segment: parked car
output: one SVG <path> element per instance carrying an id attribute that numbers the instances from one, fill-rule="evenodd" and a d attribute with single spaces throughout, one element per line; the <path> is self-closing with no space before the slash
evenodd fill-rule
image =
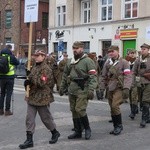
<path id="1" fill-rule="evenodd" d="M 26 69 L 25 65 L 27 61 L 27 58 L 19 58 L 19 64 L 20 65 L 16 66 L 16 78 L 26 78 Z"/>

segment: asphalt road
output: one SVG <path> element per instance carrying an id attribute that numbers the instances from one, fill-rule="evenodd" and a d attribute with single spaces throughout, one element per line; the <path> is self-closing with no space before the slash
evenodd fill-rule
<path id="1" fill-rule="evenodd" d="M 90 140 L 85 140 L 83 132 L 83 139 L 72 140 L 68 140 L 67 136 L 73 132 L 71 131 L 72 125 L 72 121 L 67 96 L 60 97 L 56 92 L 55 95 L 55 102 L 51 104 L 51 111 L 56 122 L 57 128 L 61 134 L 60 138 L 56 144 L 50 145 L 48 142 L 51 137 L 51 134 L 45 127 L 42 123 L 38 115 L 36 119 L 36 128 L 34 136 L 34 147 L 28 150 L 150 150 L 150 124 L 147 124 L 146 128 L 143 129 L 139 127 L 141 113 L 139 113 L 134 121 L 130 120 L 129 116 L 129 104 L 124 103 L 121 107 L 123 119 L 123 123 L 124 129 L 119 136 L 110 135 L 109 132 L 113 128 L 111 123 L 107 123 L 110 118 L 109 107 L 107 100 L 101 101 L 94 100 L 89 102 L 89 105 L 87 111 L 89 117 L 90 123 L 92 130 L 92 136 Z M 19 150 L 18 145 L 24 142 L 26 138 L 25 120 L 26 114 L 26 103 L 24 100 L 24 89 L 22 84 L 23 80 L 17 80 L 15 85 L 14 92 L 14 115 L 6 117 L 4 116 L 0 116 L 0 150 Z"/>

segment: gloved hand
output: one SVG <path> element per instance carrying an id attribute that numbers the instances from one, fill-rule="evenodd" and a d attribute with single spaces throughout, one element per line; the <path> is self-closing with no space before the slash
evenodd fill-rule
<path id="1" fill-rule="evenodd" d="M 64 95 L 64 89 L 60 88 L 59 91 L 59 95 L 62 96 Z"/>
<path id="2" fill-rule="evenodd" d="M 90 90 L 89 90 L 87 94 L 87 99 L 88 99 L 92 100 L 94 97 L 94 91 Z"/>
<path id="3" fill-rule="evenodd" d="M 24 82 L 24 86 L 25 88 L 29 85 L 31 85 L 31 81 L 28 79 L 27 78 Z"/>
<path id="4" fill-rule="evenodd" d="M 128 99 L 129 97 L 129 90 L 130 89 L 126 88 L 124 89 L 123 90 L 123 99 Z"/>
<path id="5" fill-rule="evenodd" d="M 26 75 L 29 76 L 29 75 L 31 72 L 31 71 L 26 69 Z"/>

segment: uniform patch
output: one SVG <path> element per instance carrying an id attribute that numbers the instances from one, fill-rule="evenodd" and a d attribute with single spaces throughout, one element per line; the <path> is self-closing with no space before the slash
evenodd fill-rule
<path id="1" fill-rule="evenodd" d="M 123 74 L 128 75 L 126 74 L 131 74 L 131 70 L 129 69 L 124 69 Z"/>
<path id="2" fill-rule="evenodd" d="M 41 78 L 42 81 L 47 81 L 47 76 L 46 75 L 42 75 Z"/>
<path id="3" fill-rule="evenodd" d="M 93 70 L 89 70 L 88 74 L 91 74 L 96 75 L 97 73 L 97 72 L 94 68 Z"/>

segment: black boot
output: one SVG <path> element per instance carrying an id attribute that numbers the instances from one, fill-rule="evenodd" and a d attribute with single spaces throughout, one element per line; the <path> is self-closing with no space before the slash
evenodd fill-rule
<path id="1" fill-rule="evenodd" d="M 72 139 L 81 138 L 82 137 L 82 133 L 81 126 L 80 118 L 75 118 L 73 119 L 74 129 L 74 133 L 68 136 L 68 139 Z"/>
<path id="2" fill-rule="evenodd" d="M 97 100 L 100 100 L 101 99 L 100 94 L 99 90 L 98 92 L 97 90 L 96 93 Z"/>
<path id="3" fill-rule="evenodd" d="M 81 128 L 81 132 L 83 132 L 84 128 L 82 122 L 80 121 Z M 74 127 L 70 130 L 75 131 L 75 123 L 73 118 L 73 125 Z"/>
<path id="4" fill-rule="evenodd" d="M 142 114 L 142 119 L 140 125 L 140 127 L 144 128 L 146 125 L 147 121 L 149 118 L 149 107 L 147 105 L 143 105 Z"/>
<path id="5" fill-rule="evenodd" d="M 150 123 L 150 114 L 148 110 L 148 116 L 149 116 L 146 122 L 146 123 Z"/>
<path id="6" fill-rule="evenodd" d="M 89 121 L 87 115 L 83 117 L 81 117 L 81 121 L 84 127 L 85 131 L 85 138 L 86 140 L 90 139 L 91 135 L 91 129 L 89 125 Z"/>
<path id="7" fill-rule="evenodd" d="M 131 110 L 131 114 L 128 116 L 133 120 L 138 112 L 138 106 L 134 104 L 130 104 Z"/>
<path id="8" fill-rule="evenodd" d="M 27 131 L 27 135 L 26 133 L 27 137 L 26 141 L 22 144 L 19 145 L 20 150 L 21 149 L 24 149 L 29 148 L 34 146 L 33 141 L 33 136 L 31 132 L 29 131 Z"/>
<path id="9" fill-rule="evenodd" d="M 53 144 L 57 142 L 59 137 L 60 137 L 60 134 L 55 128 L 52 132 L 51 130 L 52 135 L 51 140 L 50 139 L 49 144 Z"/>
<path id="10" fill-rule="evenodd" d="M 113 118 L 114 130 L 110 132 L 110 134 L 119 135 L 123 129 L 122 122 L 121 114 L 117 115 L 114 115 Z"/>
<path id="11" fill-rule="evenodd" d="M 113 125 L 115 129 L 116 126 L 115 117 L 116 116 L 111 116 Z M 114 134 L 114 129 L 111 131 L 110 130 L 110 134 Z"/>

